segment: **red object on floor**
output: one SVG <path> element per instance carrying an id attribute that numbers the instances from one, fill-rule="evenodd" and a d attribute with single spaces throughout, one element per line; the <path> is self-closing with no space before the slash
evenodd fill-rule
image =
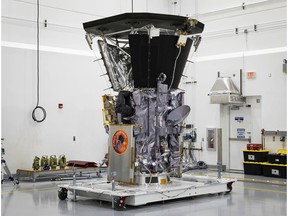
<path id="1" fill-rule="evenodd" d="M 263 145 L 261 144 L 253 144 L 249 143 L 248 145 L 247 143 L 247 150 L 262 150 L 263 149 Z"/>
<path id="2" fill-rule="evenodd" d="M 68 166 L 81 167 L 98 167 L 97 163 L 95 162 L 88 161 L 74 160 L 69 160 L 66 165 Z"/>

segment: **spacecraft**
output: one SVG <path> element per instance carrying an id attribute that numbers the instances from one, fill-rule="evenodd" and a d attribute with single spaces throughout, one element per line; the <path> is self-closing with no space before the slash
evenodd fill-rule
<path id="1" fill-rule="evenodd" d="M 184 104 L 183 91 L 177 89 L 179 85 L 188 56 L 192 46 L 196 51 L 202 38 L 199 34 L 204 30 L 204 24 L 194 19 L 179 16 L 145 13 L 127 13 L 85 23 L 84 27 L 88 44 L 92 47 L 93 38 L 98 37 L 98 46 L 113 90 L 118 93 L 115 98 L 108 95 L 103 97 L 104 110 L 103 110 L 105 126 L 109 135 L 109 163 L 108 180 L 112 179 L 111 173 L 116 172 L 115 181 L 132 184 L 140 184 L 152 182 L 159 182 L 158 175 L 166 175 L 166 183 L 171 176 L 181 176 L 181 156 L 178 136 L 181 134 L 183 122 L 190 112 L 190 107 Z"/>
<path id="2" fill-rule="evenodd" d="M 196 52 L 201 41 L 201 34 L 204 29 L 204 24 L 195 19 L 182 16 L 150 13 L 125 13 L 84 23 L 83 27 L 86 32 L 86 39 L 91 49 L 93 49 L 93 43 L 96 42 L 106 69 L 108 77 L 115 95 L 102 95 L 104 128 L 109 135 L 108 148 L 108 162 L 107 180 L 104 185 L 99 184 L 95 185 L 91 184 L 86 187 L 68 186 L 61 186 L 63 192 L 73 189 L 79 195 L 95 194 L 101 194 L 101 199 L 108 200 L 114 197 L 118 206 L 125 203 L 129 205 L 141 205 L 146 203 L 209 193 L 215 193 L 231 191 L 232 179 L 196 180 L 183 181 L 183 159 L 180 136 L 182 132 L 184 120 L 190 114 L 190 107 L 184 104 L 184 92 L 178 89 L 186 62 L 190 52 Z M 113 182 L 112 191 L 107 190 L 107 182 Z M 115 181 L 118 184 L 115 191 Z"/>

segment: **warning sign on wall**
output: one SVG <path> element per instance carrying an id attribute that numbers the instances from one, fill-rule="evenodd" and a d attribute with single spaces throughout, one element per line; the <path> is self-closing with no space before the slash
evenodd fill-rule
<path id="1" fill-rule="evenodd" d="M 244 138 L 245 138 L 245 128 L 237 128 L 237 138 L 241 138 L 239 139 Z"/>

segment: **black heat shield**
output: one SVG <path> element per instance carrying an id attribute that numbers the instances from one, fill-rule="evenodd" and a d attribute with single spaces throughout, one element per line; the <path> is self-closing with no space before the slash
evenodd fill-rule
<path id="1" fill-rule="evenodd" d="M 94 35 L 103 37 L 108 36 L 117 39 L 129 39 L 129 44 L 132 67 L 132 72 L 134 83 L 134 88 L 157 88 L 157 79 L 162 72 L 168 77 L 164 83 L 173 89 L 177 89 L 193 42 L 192 39 L 188 38 L 185 46 L 180 48 L 176 47 L 179 36 L 175 33 L 179 32 L 191 35 L 201 33 L 204 28 L 204 24 L 198 21 L 190 21 L 187 17 L 171 15 L 150 13 L 126 13 L 84 23 L 83 25 L 86 32 Z M 152 24 L 155 28 L 161 29 L 159 36 L 149 38 L 147 31 L 148 30 L 138 29 Z M 133 28 L 137 33 L 130 34 Z M 119 89 L 114 87 L 112 83 L 114 91 L 119 91 Z"/>
<path id="2" fill-rule="evenodd" d="M 127 38 L 127 33 L 120 33 L 127 30 L 128 32 L 132 28 L 140 28 L 150 24 L 154 24 L 154 27 L 159 28 L 176 31 L 178 29 L 185 31 L 189 34 L 195 34 L 202 33 L 204 28 L 204 24 L 198 21 L 192 28 L 187 26 L 187 17 L 181 16 L 163 14 L 147 13 L 126 13 L 122 14 L 87 22 L 82 24 L 84 28 L 87 33 L 91 33 L 95 35 L 104 35 L 113 33 L 117 33 L 113 36 L 116 38 Z"/>

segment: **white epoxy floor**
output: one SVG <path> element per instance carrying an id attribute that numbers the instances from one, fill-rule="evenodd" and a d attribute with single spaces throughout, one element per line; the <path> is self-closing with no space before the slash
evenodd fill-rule
<path id="1" fill-rule="evenodd" d="M 286 179 L 264 178 L 260 176 L 251 176 L 240 174 L 222 174 L 236 177 L 240 180 L 233 184 L 233 189 L 231 193 L 224 195 L 205 195 L 192 198 L 182 199 L 165 202 L 160 202 L 138 207 L 127 206 L 125 210 L 115 210 L 111 208 L 111 203 L 99 201 L 83 197 L 78 197 L 77 202 L 73 202 L 70 198 L 64 201 L 59 200 L 57 192 L 58 188 L 57 186 L 64 182 L 54 181 L 28 182 L 20 181 L 19 185 L 15 186 L 10 182 L 4 182 L 1 187 L 1 216 L 58 216 L 64 215 L 87 216 L 97 215 L 102 216 L 128 216 L 132 215 L 143 216 L 184 216 L 188 215 L 197 216 L 287 216 L 287 202 Z M 211 171 L 211 175 L 216 174 Z"/>

